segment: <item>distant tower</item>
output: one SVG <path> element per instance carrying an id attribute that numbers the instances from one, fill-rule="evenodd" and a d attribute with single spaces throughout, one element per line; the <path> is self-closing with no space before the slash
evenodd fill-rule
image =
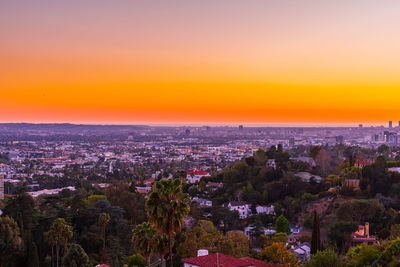
<path id="1" fill-rule="evenodd" d="M 389 128 L 392 128 L 392 121 L 389 121 Z"/>
<path id="2" fill-rule="evenodd" d="M 113 168 L 112 161 L 110 161 L 109 166 L 109 171 L 108 169 L 109 173 L 111 173 L 113 172 Z"/>
<path id="3" fill-rule="evenodd" d="M 190 135 L 190 130 L 188 129 L 186 129 L 185 133 L 186 135 Z"/>
<path id="4" fill-rule="evenodd" d="M 400 120 L 398 123 L 398 127 L 400 127 Z"/>
<path id="5" fill-rule="evenodd" d="M 4 175 L 0 175 L 0 199 L 3 200 L 4 198 Z"/>
<path id="6" fill-rule="evenodd" d="M 363 126 L 362 124 L 359 124 L 359 127 L 360 129 L 364 127 Z"/>
<path id="7" fill-rule="evenodd" d="M 243 125 L 239 125 L 239 131 L 242 131 L 243 129 Z"/>

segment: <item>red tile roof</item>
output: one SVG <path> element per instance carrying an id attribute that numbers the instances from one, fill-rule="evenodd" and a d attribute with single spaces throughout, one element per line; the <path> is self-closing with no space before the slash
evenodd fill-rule
<path id="1" fill-rule="evenodd" d="M 187 174 L 189 175 L 193 174 L 194 175 L 208 175 L 208 172 L 200 170 L 194 169 L 190 169 L 192 170 L 189 170 Z"/>
<path id="2" fill-rule="evenodd" d="M 356 165 L 361 165 L 365 166 L 366 165 L 370 165 L 374 163 L 376 161 L 372 160 L 368 160 L 356 159 L 355 164 Z"/>
<path id="3" fill-rule="evenodd" d="M 144 182 L 144 184 L 149 186 L 155 182 L 155 178 L 148 178 L 150 179 L 146 179 Z"/>
<path id="4" fill-rule="evenodd" d="M 218 253 L 214 254 L 203 256 L 187 258 L 182 259 L 182 262 L 191 264 L 196 265 L 202 267 L 244 267 L 257 266 L 255 265 L 254 265 L 250 262 L 246 260 L 239 259 L 234 257 Z M 259 264 L 257 267 L 260 266 Z"/>
<path id="5" fill-rule="evenodd" d="M 271 265 L 266 265 L 268 264 L 264 262 L 259 260 L 247 257 L 243 257 L 245 258 L 240 258 L 240 260 L 247 262 L 253 267 L 275 267 Z"/>

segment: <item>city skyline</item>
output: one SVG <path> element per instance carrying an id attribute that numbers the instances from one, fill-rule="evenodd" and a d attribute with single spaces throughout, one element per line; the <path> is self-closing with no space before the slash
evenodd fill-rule
<path id="1" fill-rule="evenodd" d="M 96 1 L 96 6 L 87 1 L 57 3 L 44 0 L 42 6 L 27 0 L 0 3 L 0 32 L 6 41 L 0 44 L 0 53 L 3 63 L 0 67 L 0 122 L 56 122 L 121 124 L 240 124 L 287 125 L 384 125 L 400 116 L 399 93 L 400 84 L 399 71 L 400 21 L 398 17 L 400 3 L 393 1 L 349 1 L 345 3 L 304 1 L 293 3 L 286 1 L 253 2 L 229 1 L 153 2 L 132 1 L 118 4 L 105 1 Z"/>

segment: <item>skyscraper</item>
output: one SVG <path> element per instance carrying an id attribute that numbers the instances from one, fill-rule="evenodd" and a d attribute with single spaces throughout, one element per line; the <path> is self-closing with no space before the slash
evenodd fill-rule
<path id="1" fill-rule="evenodd" d="M 392 128 L 392 121 L 389 121 L 389 128 Z"/>

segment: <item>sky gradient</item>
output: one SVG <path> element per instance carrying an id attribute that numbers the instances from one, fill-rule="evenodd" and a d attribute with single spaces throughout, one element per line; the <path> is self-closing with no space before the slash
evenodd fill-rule
<path id="1" fill-rule="evenodd" d="M 13 1 L 0 2 L 0 122 L 64 122 L 87 123 L 181 123 L 306 124 L 380 124 L 389 120 L 400 121 L 400 1 L 351 0 L 347 1 L 243 1 L 235 0 L 129 1 L 89 0 L 71 1 Z"/>

